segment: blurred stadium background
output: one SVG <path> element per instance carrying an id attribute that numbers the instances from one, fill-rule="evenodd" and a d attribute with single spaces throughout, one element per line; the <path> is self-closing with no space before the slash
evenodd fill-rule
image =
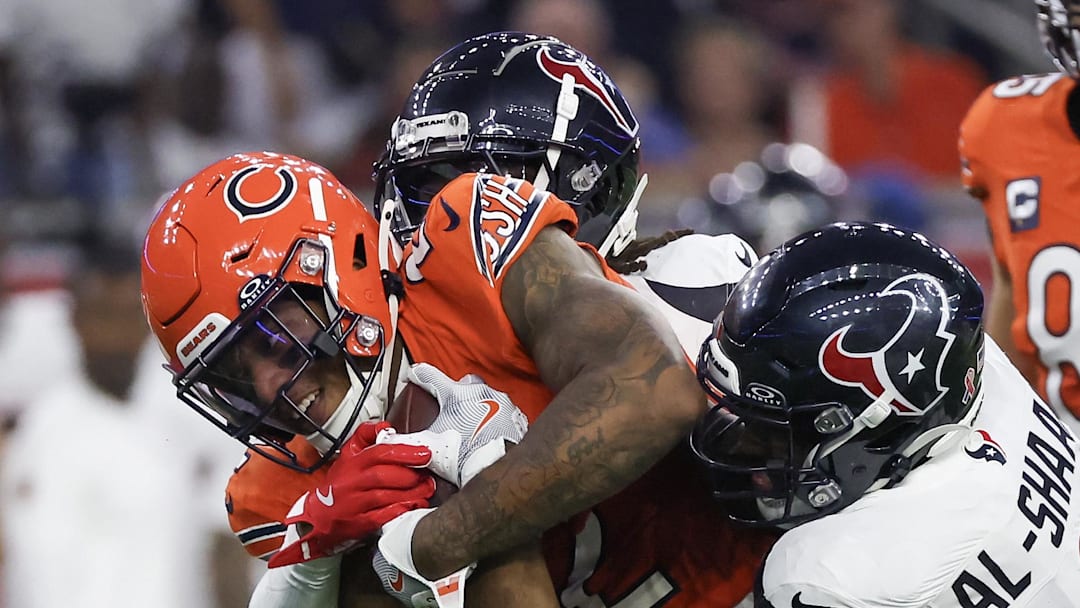
<path id="1" fill-rule="evenodd" d="M 367 0 L 0 0 L 0 299 L 0 409 L 10 441 L 3 457 L 2 567 L 6 607 L 45 605 L 16 589 L 28 575 L 20 547 L 37 542 L 25 528 L 50 524 L 32 511 L 45 499 L 43 473 L 15 451 L 50 449 L 19 436 L 26 413 L 47 391 L 82 374 L 86 338 L 71 329 L 69 288 L 91 261 L 113 256 L 134 261 L 144 228 L 161 197 L 202 166 L 235 151 L 265 149 L 296 153 L 326 165 L 367 202 L 372 192 L 371 170 L 409 85 L 440 52 L 468 35 L 506 28 L 552 34 L 585 51 L 609 72 L 631 102 L 642 124 L 643 162 L 651 183 L 642 203 L 639 233 L 647 236 L 675 226 L 704 231 L 747 230 L 769 247 L 769 225 L 841 218 L 881 219 L 924 231 L 959 253 L 989 286 L 988 243 L 979 207 L 960 187 L 955 135 L 964 112 L 984 86 L 1011 75 L 1052 70 L 1036 35 L 1033 0 Z M 191 570 L 179 586 L 201 585 L 184 606 L 243 606 L 248 588 L 211 559 L 242 560 L 216 543 L 225 538 L 222 487 L 241 449 L 172 399 L 152 347 L 134 357 L 129 433 L 149 435 L 161 467 L 173 466 L 189 486 L 176 490 L 175 510 L 204 513 L 200 524 L 184 518 Z M 761 179 L 744 161 L 757 161 L 765 172 L 796 169 L 814 179 L 829 177 L 824 208 L 783 200 L 752 227 L 725 212 Z M 788 147 L 780 170 L 767 150 L 773 142 L 809 144 L 836 162 L 839 172 L 807 146 Z M 92 533 L 82 529 L 34 559 L 55 560 Z M 62 419 L 71 435 L 95 433 L 74 409 Z M 152 458 L 125 445 L 99 445 L 86 458 L 111 449 L 133 458 Z M 213 571 L 226 578 L 219 597 L 202 581 Z M 90 497 L 73 499 L 67 508 L 86 511 Z M 88 467 L 103 479 L 120 474 L 106 467 Z M 165 525 L 164 515 L 144 525 Z"/>

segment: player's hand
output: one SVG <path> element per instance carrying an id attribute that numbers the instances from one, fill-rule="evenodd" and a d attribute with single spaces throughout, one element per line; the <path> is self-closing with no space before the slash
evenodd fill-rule
<path id="1" fill-rule="evenodd" d="M 417 470 L 430 462 L 431 452 L 427 447 L 402 444 L 373 445 L 376 435 L 390 425 L 382 423 L 363 423 L 342 449 L 342 453 L 329 468 L 325 481 L 312 488 L 296 502 L 285 520 L 286 534 L 282 548 L 268 561 L 271 568 L 303 562 L 344 552 L 366 540 L 388 522 L 411 509 L 426 507 L 436 485 L 428 471 Z"/>
<path id="2" fill-rule="evenodd" d="M 413 534 L 418 521 L 435 509 L 419 509 L 408 512 L 386 524 L 372 560 L 372 564 L 386 592 L 406 606 L 412 608 L 462 608 L 464 604 L 464 590 L 466 580 L 475 568 L 475 563 L 436 581 L 427 580 L 417 572 L 412 560 L 411 550 Z"/>
<path id="3" fill-rule="evenodd" d="M 464 486 L 471 478 L 505 454 L 507 442 L 516 444 L 523 438 L 528 428 L 528 419 L 505 393 L 493 389 L 475 375 L 468 375 L 456 382 L 434 366 L 419 362 L 409 369 L 409 380 L 425 389 L 437 398 L 441 411 L 427 430 L 400 435 L 391 429 L 381 432 L 377 439 L 377 444 L 400 444 L 425 445 L 431 449 L 432 458 L 428 468 L 441 477 L 460 487 Z"/>
<path id="4" fill-rule="evenodd" d="M 384 591 L 403 605 L 412 608 L 429 608 L 437 605 L 434 591 L 425 583 L 404 573 L 398 568 L 387 561 L 380 551 L 376 549 L 372 557 L 372 566 L 382 585 Z"/>

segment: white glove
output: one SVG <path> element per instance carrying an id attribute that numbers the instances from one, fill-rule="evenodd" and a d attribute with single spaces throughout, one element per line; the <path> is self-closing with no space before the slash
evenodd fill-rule
<path id="1" fill-rule="evenodd" d="M 412 608 L 463 608 L 465 581 L 475 568 L 475 563 L 436 581 L 427 580 L 417 572 L 411 554 L 412 537 L 418 521 L 435 509 L 418 509 L 406 513 L 385 524 L 373 558 L 373 566 L 386 592 L 406 606 Z"/>
<path id="2" fill-rule="evenodd" d="M 377 548 L 372 556 L 372 565 L 383 587 L 384 591 L 405 606 L 411 608 L 435 608 L 438 604 L 433 591 L 428 585 L 404 573 L 399 569 L 389 563 Z"/>
<path id="3" fill-rule="evenodd" d="M 409 380 L 425 389 L 437 398 L 441 411 L 427 430 L 402 435 L 391 429 L 381 431 L 376 440 L 376 444 L 391 443 L 427 446 L 432 452 L 431 462 L 427 467 L 437 475 L 461 487 L 479 472 L 505 455 L 505 442 L 517 444 L 528 430 L 528 419 L 505 393 L 498 391 L 483 383 L 479 377 L 470 374 L 455 382 L 434 366 L 420 362 L 409 369 Z"/>

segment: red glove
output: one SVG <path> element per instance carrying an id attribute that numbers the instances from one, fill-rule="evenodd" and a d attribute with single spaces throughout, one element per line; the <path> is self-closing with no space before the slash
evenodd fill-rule
<path id="1" fill-rule="evenodd" d="M 329 469 L 325 480 L 299 498 L 285 520 L 286 534 L 283 545 L 269 561 L 270 568 L 304 562 L 341 553 L 362 542 L 380 529 L 382 525 L 410 510 L 428 507 L 428 498 L 435 492 L 435 482 L 430 473 L 421 469 L 431 461 L 431 452 L 427 447 L 398 444 L 374 445 L 376 435 L 390 424 L 369 422 L 360 425 Z"/>

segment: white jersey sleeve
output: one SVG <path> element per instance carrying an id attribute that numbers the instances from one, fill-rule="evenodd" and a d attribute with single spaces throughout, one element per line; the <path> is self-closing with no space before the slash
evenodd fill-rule
<path id="1" fill-rule="evenodd" d="M 999 348 L 988 337 L 983 379 L 985 399 L 972 429 L 951 448 L 917 468 L 897 487 L 870 493 L 841 512 L 798 526 L 781 537 L 765 560 L 758 605 L 780 608 L 848 607 L 1011 608 L 1075 608 L 1080 602 L 1080 500 L 1071 494 L 1080 484 L 1076 463 L 1077 440 L 1046 405 L 1042 403 Z"/>
<path id="2" fill-rule="evenodd" d="M 757 258 L 752 248 L 740 238 L 732 234 L 710 235 L 691 234 L 680 238 L 647 254 L 645 270 L 623 276 L 643 297 L 660 310 L 675 331 L 685 352 L 692 358 L 696 358 L 699 349 L 711 332 L 712 323 L 719 314 L 733 288 Z"/>

